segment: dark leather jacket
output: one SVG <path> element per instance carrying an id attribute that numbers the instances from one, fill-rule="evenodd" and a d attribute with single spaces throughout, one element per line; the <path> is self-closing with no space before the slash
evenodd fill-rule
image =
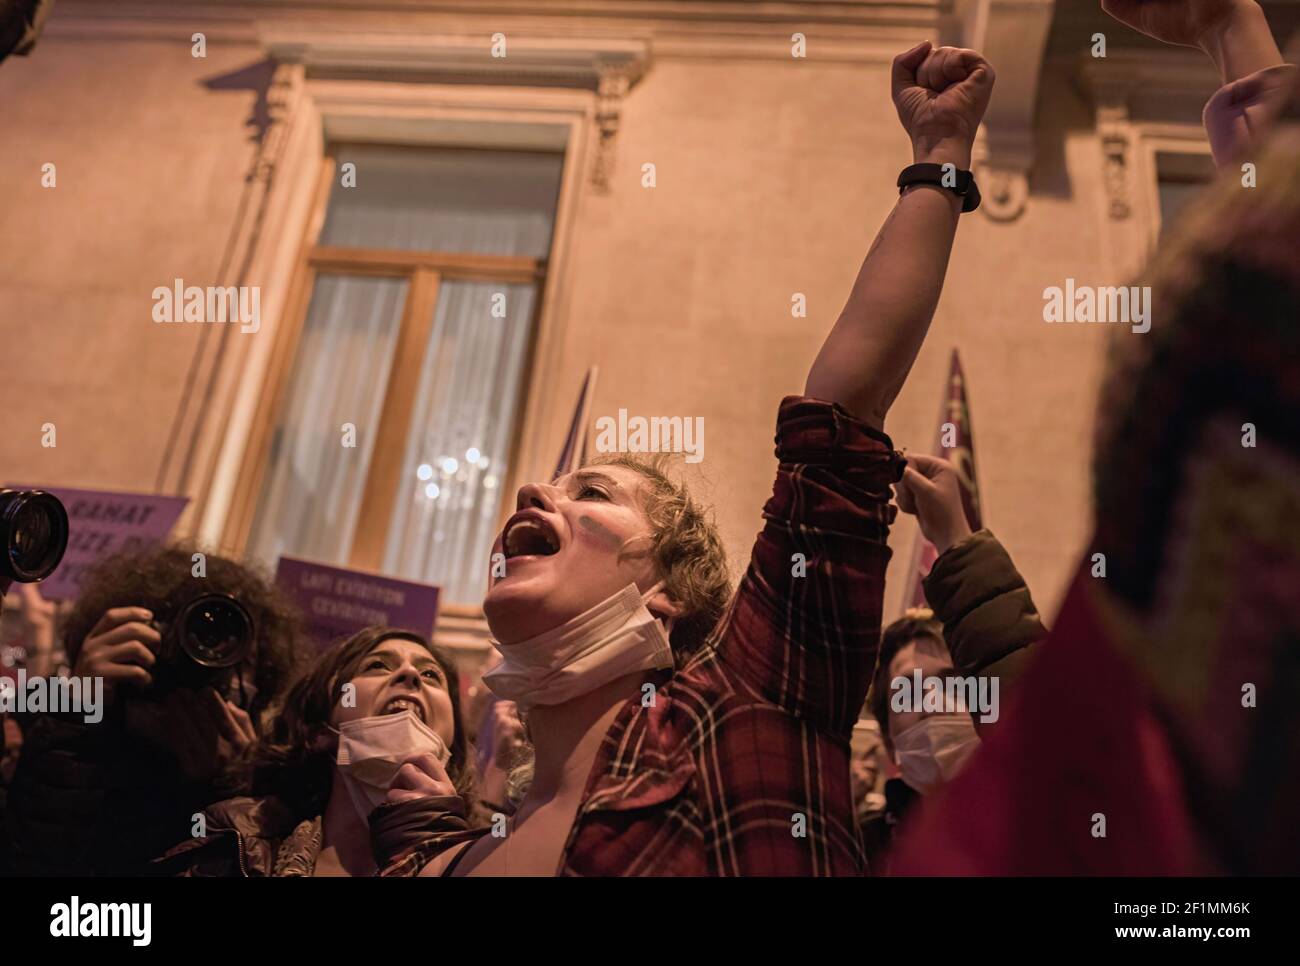
<path id="1" fill-rule="evenodd" d="M 276 796 L 261 797 L 239 797 L 217 803 L 203 812 L 204 835 L 193 837 L 175 846 L 154 864 L 156 873 L 165 875 L 236 877 L 312 876 L 321 847 L 321 819 L 319 815 L 301 816 Z"/>
<path id="2" fill-rule="evenodd" d="M 215 804 L 204 812 L 205 833 L 175 846 L 153 865 L 159 875 L 237 877 L 312 876 L 322 845 L 322 823 L 320 814 L 304 816 L 277 796 L 235 798 Z M 416 846 L 468 831 L 464 804 L 459 797 L 447 796 L 380 806 L 369 815 L 372 845 L 378 870 L 384 871 L 411 853 Z"/>

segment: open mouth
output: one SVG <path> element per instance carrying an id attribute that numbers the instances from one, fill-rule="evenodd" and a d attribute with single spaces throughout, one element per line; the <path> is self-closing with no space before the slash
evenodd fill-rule
<path id="1" fill-rule="evenodd" d="M 426 715 L 423 707 L 417 700 L 407 697 L 396 697 L 386 701 L 379 711 L 380 715 L 400 714 L 408 710 L 414 713 L 421 721 L 425 721 Z"/>
<path id="2" fill-rule="evenodd" d="M 503 549 L 506 559 L 525 556 L 549 556 L 558 552 L 560 548 L 559 538 L 547 522 L 536 515 L 529 514 L 513 516 L 508 522 L 503 534 Z"/>

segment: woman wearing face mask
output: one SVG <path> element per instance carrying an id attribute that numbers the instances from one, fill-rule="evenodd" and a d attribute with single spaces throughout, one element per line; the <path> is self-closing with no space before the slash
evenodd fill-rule
<path id="1" fill-rule="evenodd" d="M 913 792 L 920 795 L 930 794 L 956 774 L 979 743 L 979 736 L 969 708 L 957 707 L 934 711 L 919 709 L 900 709 L 899 702 L 891 700 L 898 692 L 893 682 L 911 683 L 919 670 L 922 680 L 935 679 L 942 681 L 958 674 L 939 625 L 929 610 L 917 608 L 889 626 L 882 635 L 880 669 L 872 693 L 872 711 L 880 726 L 886 749 L 897 768 L 900 780 Z"/>
<path id="2" fill-rule="evenodd" d="M 368 875 L 377 872 L 372 850 L 372 819 L 390 835 L 398 835 L 414 809 L 424 825 L 419 808 L 437 807 L 439 833 L 456 833 L 467 828 L 465 812 L 474 802 L 473 773 L 458 704 L 458 678 L 452 663 L 420 635 L 375 626 L 332 647 L 293 685 L 266 738 L 255 745 L 246 764 L 253 796 L 230 799 L 208 808 L 192 839 L 175 847 L 158 863 L 161 874 L 272 876 Z"/>
<path id="3" fill-rule="evenodd" d="M 873 875 L 888 871 L 888 849 L 899 824 L 921 796 L 931 795 L 954 777 L 991 731 L 997 728 L 1020 676 L 1038 651 L 1034 646 L 1047 635 L 1029 591 L 1007 552 L 988 529 L 972 532 L 966 518 L 957 472 L 950 462 L 931 456 L 909 456 L 909 465 L 895 487 L 900 510 L 916 516 L 922 533 L 939 553 L 923 585 L 935 612 L 918 607 L 883 631 L 878 669 L 869 697 L 869 707 L 880 728 L 893 773 L 885 784 L 885 810 L 863 826 Z M 958 706 L 933 712 L 895 707 L 895 680 L 912 681 L 918 671 L 922 679 L 955 677 L 987 679 L 994 704 L 976 715 Z"/>
<path id="4" fill-rule="evenodd" d="M 863 265 L 848 301 L 808 375 L 803 395 L 784 399 L 776 423 L 777 475 L 748 571 L 729 603 L 721 541 L 699 507 L 656 467 L 629 457 L 598 463 L 552 481 L 524 486 L 495 548 L 505 559 L 504 575 L 495 572 L 483 608 L 504 661 L 484 678 L 491 690 L 523 711 L 535 750 L 532 783 L 502 834 L 449 848 L 435 836 L 384 868 L 392 875 L 622 875 L 853 874 L 865 871 L 849 789 L 848 739 L 866 694 L 879 636 L 892 485 L 903 465 L 883 429 L 884 416 L 906 377 L 933 313 L 964 199 L 925 172 L 969 168 L 971 143 L 992 89 L 992 69 L 976 52 L 932 47 L 926 42 L 897 57 L 893 70 L 893 99 L 913 145 L 923 183 L 908 184 Z"/>
<path id="5" fill-rule="evenodd" d="M 941 679 L 958 673 L 944 640 L 943 629 L 930 611 L 917 607 L 887 627 L 882 634 L 879 667 L 869 697 L 870 710 L 879 725 L 888 764 L 884 789 L 884 811 L 864 824 L 864 840 L 874 844 L 869 853 L 872 874 L 881 874 L 888 869 L 888 848 L 900 823 L 915 807 L 919 799 L 933 793 L 957 773 L 979 745 L 980 738 L 970 712 L 960 708 L 939 711 L 903 710 L 893 698 L 896 693 L 895 681 L 911 682 L 919 670 L 922 680 L 933 677 Z"/>

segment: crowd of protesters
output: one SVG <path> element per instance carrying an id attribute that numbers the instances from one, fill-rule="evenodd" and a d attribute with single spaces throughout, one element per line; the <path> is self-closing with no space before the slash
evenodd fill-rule
<path id="1" fill-rule="evenodd" d="M 1098 426 L 1094 542 L 1049 633 L 1008 553 L 988 529 L 970 532 L 954 467 L 940 458 L 900 455 L 882 427 L 928 331 L 965 199 L 940 182 L 904 186 L 809 374 L 803 393 L 778 404 L 775 481 L 746 571 L 733 583 L 710 513 L 658 462 L 618 455 L 524 488 L 493 549 L 507 564 L 491 577 L 483 607 L 500 660 L 484 675 L 488 701 L 464 708 L 456 660 L 418 633 L 373 626 L 318 652 L 308 647 L 294 610 L 256 568 L 212 554 L 195 578 L 190 546 L 142 548 L 100 561 L 59 623 L 67 674 L 104 680 L 107 711 L 95 724 L 51 713 L 6 716 L 0 799 L 0 870 L 12 874 L 255 876 L 668 875 L 1295 871 L 1300 855 L 1281 830 L 1299 800 L 1300 732 L 1296 687 L 1300 404 L 1300 91 L 1254 2 L 1105 0 L 1109 13 L 1154 39 L 1204 48 L 1225 84 L 1206 107 L 1205 124 L 1221 175 L 1164 241 L 1149 270 L 1159 325 L 1118 347 Z M 891 93 L 918 163 L 969 170 L 974 136 L 994 89 L 994 70 L 978 53 L 922 43 L 894 59 Z M 250 644 L 218 674 L 185 676 L 167 653 L 168 630 L 199 593 L 231 599 L 248 621 Z M 881 628 L 888 531 L 901 508 L 939 552 L 924 585 L 929 606 Z M 52 663 L 54 614 L 30 587 L 20 605 L 34 660 Z M 1215 446 L 1246 420 L 1268 438 L 1253 463 Z M 992 707 L 980 685 L 922 694 L 923 681 L 995 682 Z M 1212 627 L 1169 615 L 1182 600 Z M 1236 164 L 1257 168 L 1256 188 L 1242 189 Z M 1240 700 L 1243 681 L 1258 689 L 1259 712 Z M 1219 567 L 1218 597 L 1196 580 Z M 1096 837 L 1098 813 L 1115 834 Z M 1109 566 L 1097 580 L 1094 550 Z"/>

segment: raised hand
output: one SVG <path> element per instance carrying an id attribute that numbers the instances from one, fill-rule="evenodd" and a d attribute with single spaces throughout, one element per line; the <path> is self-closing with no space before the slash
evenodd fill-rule
<path id="1" fill-rule="evenodd" d="M 1102 9 L 1117 20 L 1148 36 L 1166 43 L 1198 47 L 1203 46 L 1208 35 L 1225 26 L 1234 17 L 1251 8 L 1259 9 L 1254 0 L 1102 0 Z"/>
<path id="2" fill-rule="evenodd" d="M 895 486 L 895 494 L 900 509 L 906 513 L 916 515 L 923 535 L 942 553 L 953 545 L 972 533 L 965 515 L 959 479 L 955 468 L 948 461 L 932 456 L 909 454 L 907 467 L 902 478 Z"/>
<path id="3" fill-rule="evenodd" d="M 983 57 L 973 50 L 948 47 L 932 49 L 929 40 L 894 58 L 891 79 L 892 97 L 900 119 L 912 142 L 915 162 L 952 163 L 963 169 L 970 167 L 970 151 L 980 122 L 988 105 L 995 79 L 994 70 Z"/>
<path id="4" fill-rule="evenodd" d="M 454 796 L 458 793 L 444 766 L 434 754 L 425 752 L 408 758 L 402 765 L 393 780 L 386 795 L 386 801 L 390 803 L 417 801 L 422 798 L 437 796 Z"/>
<path id="5" fill-rule="evenodd" d="M 810 369 L 805 388 L 807 397 L 838 403 L 871 428 L 882 429 L 886 415 L 903 384 L 921 346 L 939 298 L 963 200 L 942 186 L 925 186 L 903 191 L 863 262 L 847 302 Z M 974 138 L 990 99 L 995 76 L 992 67 L 975 51 L 944 47 L 934 51 L 927 40 L 894 59 L 890 91 L 900 119 L 912 142 L 914 162 L 969 168 Z"/>

